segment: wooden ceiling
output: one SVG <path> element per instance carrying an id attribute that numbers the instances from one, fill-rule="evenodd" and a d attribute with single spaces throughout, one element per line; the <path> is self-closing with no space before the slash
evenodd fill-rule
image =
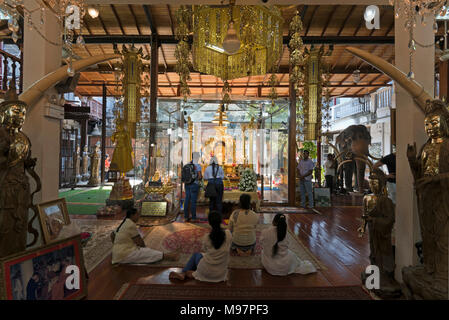
<path id="1" fill-rule="evenodd" d="M 380 29 L 367 30 L 363 16 L 365 5 L 303 5 L 281 7 L 284 20 L 284 48 L 277 75 L 280 82 L 277 90 L 280 97 L 287 97 L 289 90 L 289 66 L 288 31 L 289 24 L 297 9 L 303 13 L 304 41 L 307 45 L 333 44 L 332 55 L 325 58 L 331 70 L 331 96 L 362 96 L 388 84 L 390 79 L 373 68 L 344 50 L 347 45 L 358 47 L 384 58 L 388 61 L 394 63 L 394 25 L 393 8 L 389 6 L 380 6 Z M 75 47 L 74 53 L 80 57 L 88 57 L 92 55 L 113 53 L 113 43 L 135 43 L 136 47 L 143 47 L 144 53 L 150 54 L 151 35 L 157 34 L 161 42 L 158 53 L 159 72 L 158 81 L 158 96 L 163 97 L 179 97 L 179 77 L 174 71 L 176 60 L 174 56 L 175 46 L 174 31 L 176 27 L 175 14 L 178 7 L 173 5 L 101 5 L 99 9 L 99 17 L 93 20 L 89 15 L 85 15 L 82 33 L 86 40 L 85 47 Z M 102 96 L 102 83 L 107 83 L 108 94 L 115 95 L 113 67 L 111 63 L 104 63 L 81 73 L 76 92 L 82 96 Z M 268 75 L 247 77 L 230 81 L 233 97 L 241 97 L 258 98 L 267 97 L 269 93 Z M 192 71 L 190 85 L 192 98 L 207 97 L 219 97 L 223 83 L 219 78 Z M 361 79 L 357 84 L 353 82 L 351 74 L 357 69 L 361 70 Z"/>

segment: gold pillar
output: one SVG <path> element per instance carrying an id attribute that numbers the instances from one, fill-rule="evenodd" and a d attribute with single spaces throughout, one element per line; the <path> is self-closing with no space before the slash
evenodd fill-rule
<path id="1" fill-rule="evenodd" d="M 319 84 L 320 72 L 320 61 L 323 50 L 313 49 L 310 53 L 307 63 L 306 73 L 305 116 L 304 122 L 305 128 L 305 140 L 317 140 L 317 130 L 316 130 L 319 126 L 318 121 L 321 121 L 318 118 L 319 111 L 321 107 L 321 89 Z"/>
<path id="2" fill-rule="evenodd" d="M 243 154 L 244 164 L 246 165 L 248 162 L 246 154 L 246 131 L 248 127 L 248 125 L 244 124 L 240 127 L 242 127 L 243 147 Z"/>
<path id="3" fill-rule="evenodd" d="M 193 133 L 193 124 L 191 120 L 191 118 L 189 115 L 188 120 L 188 124 L 189 142 L 189 157 L 191 162 L 193 159 L 193 141 L 192 137 Z"/>
<path id="4" fill-rule="evenodd" d="M 124 95 L 124 111 L 125 120 L 127 124 L 127 128 L 132 139 L 136 137 L 136 125 L 140 120 L 140 111 L 141 107 L 140 98 L 141 98 L 140 91 L 140 87 L 142 68 L 142 62 L 141 58 L 142 54 L 141 49 L 139 51 L 136 47 L 132 46 L 129 49 L 124 45 L 122 50 L 123 70 L 123 79 L 122 79 Z"/>

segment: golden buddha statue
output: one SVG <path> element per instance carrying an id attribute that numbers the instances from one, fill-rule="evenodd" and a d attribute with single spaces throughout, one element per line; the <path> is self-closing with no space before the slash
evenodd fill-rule
<path id="1" fill-rule="evenodd" d="M 117 127 L 115 132 L 111 137 L 111 141 L 116 144 L 114 151 L 110 168 L 114 170 L 118 170 L 122 175 L 124 175 L 133 168 L 133 152 L 130 135 L 124 126 L 124 121 L 117 117 L 116 125 Z"/>
<path id="2" fill-rule="evenodd" d="M 410 292 L 405 293 L 409 298 L 432 299 L 448 299 L 448 261 L 449 193 L 449 112 L 445 102 L 438 100 L 428 100 L 425 112 L 425 129 L 429 139 L 417 154 L 416 143 L 407 146 L 407 156 L 414 179 L 418 205 L 418 211 L 422 241 L 423 266 L 404 267 L 402 271 L 404 282 Z"/>
<path id="3" fill-rule="evenodd" d="M 37 188 L 34 193 L 40 190 L 40 179 L 34 171 L 36 159 L 31 158 L 31 144 L 29 139 L 21 130 L 26 117 L 26 111 L 27 105 L 23 102 L 18 100 L 14 85 L 12 85 L 6 95 L 6 100 L 0 104 L 0 222 L 0 257 L 7 256 L 25 250 L 27 245 L 27 240 L 28 210 L 33 207 L 29 181 L 27 176 L 27 172 L 36 180 Z M 37 231 L 31 230 L 35 238 L 33 244 L 37 241 Z M 35 215 L 31 221 L 35 219 Z"/>

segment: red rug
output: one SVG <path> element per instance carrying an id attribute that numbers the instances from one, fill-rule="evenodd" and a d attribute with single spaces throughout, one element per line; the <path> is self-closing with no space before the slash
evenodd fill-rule
<path id="1" fill-rule="evenodd" d="M 332 287 L 239 287 L 229 286 L 224 283 L 189 286 L 181 285 L 145 284 L 129 283 L 124 285 L 116 295 L 114 300 L 372 300 L 369 294 L 360 286 Z"/>

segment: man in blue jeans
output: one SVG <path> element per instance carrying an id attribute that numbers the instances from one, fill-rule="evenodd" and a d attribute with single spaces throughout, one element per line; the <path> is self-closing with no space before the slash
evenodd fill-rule
<path id="1" fill-rule="evenodd" d="M 184 204 L 184 213 L 185 221 L 188 222 L 192 220 L 190 219 L 196 220 L 196 208 L 198 195 L 200 187 L 199 183 L 202 178 L 201 166 L 198 163 L 200 156 L 199 152 L 194 152 L 192 156 L 192 163 L 194 166 L 197 173 L 197 177 L 193 183 L 189 184 L 185 184 L 185 188 L 186 196 Z M 191 218 L 189 218 L 189 207 L 190 205 Z"/>
<path id="2" fill-rule="evenodd" d="M 300 185 L 301 203 L 301 207 L 306 208 L 306 191 L 309 203 L 309 208 L 313 208 L 314 206 L 313 194 L 312 181 L 312 173 L 315 166 L 313 162 L 309 157 L 309 151 L 304 149 L 303 155 L 303 159 L 301 159 L 298 165 Z"/>

